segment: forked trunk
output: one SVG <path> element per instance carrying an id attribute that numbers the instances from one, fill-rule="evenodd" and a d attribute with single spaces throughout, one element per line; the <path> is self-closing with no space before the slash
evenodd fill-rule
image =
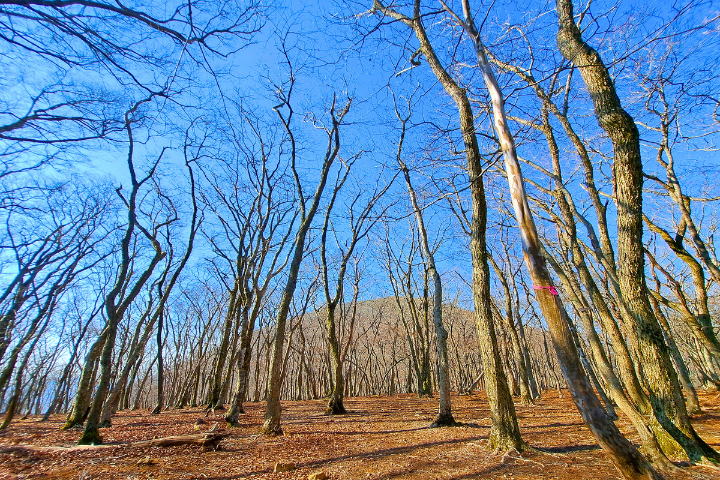
<path id="1" fill-rule="evenodd" d="M 97 366 L 98 359 L 102 351 L 107 335 L 107 328 L 100 335 L 91 348 L 86 357 L 71 411 L 65 423 L 61 429 L 66 430 L 83 424 L 92 398 L 92 390 L 94 386 L 94 376 Z"/>
<path id="2" fill-rule="evenodd" d="M 286 324 L 290 306 L 296 287 L 299 270 L 304 254 L 306 236 L 318 208 L 327 180 L 330 170 L 338 154 L 340 143 L 339 127 L 350 106 L 350 100 L 340 112 L 336 112 L 335 98 L 329 112 L 332 119 L 332 129 L 327 130 L 328 138 L 328 150 L 324 160 L 317 188 L 314 194 L 310 208 L 306 210 L 306 203 L 299 177 L 296 170 L 295 161 L 294 139 L 290 124 L 292 111 L 288 96 L 283 105 L 290 109 L 290 115 L 287 119 L 281 115 L 277 107 L 275 109 L 284 125 L 287 133 L 292 138 L 291 167 L 295 181 L 300 207 L 301 221 L 296 234 L 287 281 L 278 306 L 272 354 L 268 376 L 266 413 L 262 430 L 264 434 L 277 435 L 283 433 L 280 424 L 282 410 L 280 402 L 280 396 L 283 378 L 283 357 Z M 293 91 L 291 86 L 289 94 Z"/>

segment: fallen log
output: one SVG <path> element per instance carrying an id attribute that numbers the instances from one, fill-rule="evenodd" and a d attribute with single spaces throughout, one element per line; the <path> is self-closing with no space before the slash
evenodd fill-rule
<path id="1" fill-rule="evenodd" d="M 229 436 L 229 434 L 212 433 L 205 433 L 203 434 L 176 436 L 172 436 L 130 443 L 128 446 L 135 447 L 157 446 L 164 447 L 187 445 L 196 445 L 211 449 L 217 449 L 218 445 L 225 437 Z"/>
<path id="2" fill-rule="evenodd" d="M 28 444 L 14 444 L 12 445 L 0 445 L 0 454 L 9 453 L 52 453 L 94 449 L 119 447 L 123 445 L 77 445 L 68 447 L 62 446 L 40 446 Z"/>

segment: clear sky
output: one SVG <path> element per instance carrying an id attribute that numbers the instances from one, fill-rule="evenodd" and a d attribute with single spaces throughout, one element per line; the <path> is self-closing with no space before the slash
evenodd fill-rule
<path id="1" fill-rule="evenodd" d="M 133 44 L 133 54 L 120 58 L 115 66 L 100 60 L 73 38 L 53 43 L 53 36 L 28 20 L 14 25 L 43 41 L 51 53 L 75 55 L 83 61 L 74 64 L 46 55 L 35 55 L 16 45 L 0 42 L 3 65 L 0 124 L 9 124 L 30 108 L 31 99 L 45 91 L 40 101 L 44 106 L 65 100 L 91 100 L 73 109 L 91 117 L 87 123 L 42 126 L 26 133 L 55 139 L 95 130 L 103 117 L 111 119 L 105 127 L 115 129 L 106 139 L 78 142 L 66 147 L 35 145 L 22 151 L 23 142 L 1 139 L 5 165 L 26 164 L 55 154 L 49 168 L 30 172 L 29 179 L 41 181 L 73 174 L 83 178 L 109 177 L 111 183 L 127 185 L 127 136 L 122 127 L 122 114 L 132 103 L 148 95 L 148 88 L 168 87 L 169 94 L 143 107 L 144 122 L 137 125 L 135 159 L 141 172 L 168 146 L 160 172 L 161 184 L 179 197 L 188 190 L 182 155 L 186 131 L 195 139 L 206 136 L 212 155 L 231 155 L 234 145 L 226 141 L 231 132 L 247 135 L 240 112 L 251 115 L 278 146 L 282 135 L 274 110 L 280 88 L 287 92 L 291 64 L 294 76 L 293 109 L 299 151 L 298 162 L 308 191 L 314 189 L 316 169 L 326 147 L 322 124 L 327 124 L 327 108 L 334 93 L 341 104 L 351 97 L 353 104 L 341 133 L 343 159 L 362 153 L 354 168 L 353 181 L 369 190 L 377 181 L 388 181 L 394 173 L 399 124 L 394 111 L 393 96 L 407 113 L 406 98 L 412 98 L 412 117 L 404 152 L 420 191 L 433 239 L 442 243 L 438 251 L 441 269 L 452 291 L 467 291 L 462 279 L 470 280 L 467 240 L 442 195 L 452 194 L 448 178 L 454 177 L 458 189 L 465 187 L 455 107 L 436 81 L 421 55 L 419 67 L 410 62 L 418 44 L 405 26 L 368 13 L 370 1 L 290 2 L 264 6 L 254 25 L 260 31 L 213 44 L 217 52 L 177 43 L 149 30 L 135 29 L 125 19 L 100 22 L 107 38 Z M 655 160 L 658 138 L 655 128 L 657 118 L 647 107 L 657 107 L 658 94 L 648 94 L 648 88 L 662 81 L 678 115 L 672 124 L 678 174 L 691 195 L 718 196 L 718 140 L 718 5 L 711 1 L 664 3 L 596 1 L 583 15 L 584 33 L 611 67 L 624 103 L 640 124 L 648 173 L 662 174 Z M 500 60 L 530 69 L 545 89 L 564 86 L 569 72 L 556 49 L 553 2 L 472 2 L 486 45 Z M 488 197 L 492 213 L 489 237 L 494 251 L 503 242 L 510 242 L 512 254 L 519 254 L 512 221 L 506 216 L 507 202 L 503 179 L 493 168 L 497 155 L 485 101 L 486 94 L 475 69 L 471 45 L 436 2 L 423 2 L 424 22 L 441 59 L 476 102 L 477 126 L 488 161 Z M 513 75 L 497 70 L 506 95 L 520 156 L 548 169 L 550 164 L 543 138 L 527 122 L 537 122 L 539 103 L 529 87 Z M 609 147 L 595 120 L 578 74 L 570 79 L 569 116 L 591 148 L 601 189 L 611 196 Z M 403 184 L 398 182 L 389 195 L 393 240 L 398 248 L 407 242 L 411 227 Z M 583 208 L 588 205 L 577 160 L 566 137 L 560 136 L 566 180 Z M 368 273 L 376 278 L 366 290 L 367 297 L 390 294 L 378 253 L 372 247 L 367 253 Z M 666 198 L 648 193 L 648 212 L 672 226 L 671 208 Z M 550 186 L 549 178 L 526 166 L 525 175 L 542 187 Z M 141 7 L 159 17 L 171 9 L 170 3 L 152 3 Z M 713 202 L 702 207 L 707 228 L 714 227 L 716 208 Z M 553 240 L 556 231 L 550 222 L 540 222 L 541 229 Z M 548 195 L 530 186 L 538 202 L 553 203 Z M 343 211 L 339 209 L 335 223 L 342 236 Z M 368 239 L 379 243 L 383 235 L 381 228 Z M 397 3 L 396 9 L 410 15 L 411 7 Z M 226 21 L 233 11 L 227 10 L 214 22 Z M 201 160 L 214 169 L 210 156 Z M 198 14 L 198 23 L 210 19 Z M 460 12 L 458 1 L 450 6 Z"/>

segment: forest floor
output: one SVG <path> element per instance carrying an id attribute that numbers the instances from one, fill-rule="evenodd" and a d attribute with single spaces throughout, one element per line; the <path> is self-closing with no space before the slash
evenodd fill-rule
<path id="1" fill-rule="evenodd" d="M 495 454 L 486 448 L 490 422 L 487 400 L 483 393 L 453 398 L 454 416 L 466 426 L 428 429 L 436 411 L 437 399 L 419 399 L 411 395 L 353 398 L 346 399 L 347 415 L 331 417 L 323 415 L 324 401 L 283 402 L 283 435 L 276 437 L 258 436 L 265 403 L 248 403 L 239 428 L 226 428 L 221 416 L 206 418 L 202 409 L 169 410 L 153 416 L 146 411 L 122 411 L 116 416 L 112 427 L 100 430 L 106 445 L 97 447 L 72 447 L 81 434 L 80 430 L 60 431 L 64 417 L 56 414 L 47 422 L 38 422 L 39 417 L 19 418 L 0 434 L 0 479 L 202 479 L 307 479 L 310 474 L 323 470 L 331 479 L 472 479 L 477 478 L 599 480 L 619 478 L 617 471 L 592 438 L 566 392 L 561 399 L 556 391 L 546 391 L 535 406 L 516 406 L 523 438 L 540 452 Z M 204 451 L 198 446 L 140 447 L 123 445 L 131 442 L 168 436 L 197 434 L 208 430 L 218 421 L 217 432 L 229 434 L 217 451 Z M 693 422 L 699 434 L 716 449 L 720 449 L 720 393 L 700 392 L 705 414 L 694 417 Z M 677 479 L 720 478 L 720 470 L 678 462 L 685 467 Z M 296 470 L 283 473 L 272 473 L 277 462 L 296 464 Z M 627 421 L 623 417 L 618 423 L 622 431 L 636 440 Z M 194 424 L 199 417 L 207 421 L 197 430 Z"/>

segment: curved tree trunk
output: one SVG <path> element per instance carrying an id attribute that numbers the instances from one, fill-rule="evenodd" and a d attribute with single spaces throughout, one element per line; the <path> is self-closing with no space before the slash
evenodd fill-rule
<path id="1" fill-rule="evenodd" d="M 660 325 L 654 315 L 649 301 L 644 269 L 642 198 L 643 174 L 638 130 L 631 116 L 623 109 L 612 79 L 599 54 L 582 39 L 581 32 L 574 21 L 572 0 L 556 0 L 559 26 L 557 41 L 561 54 L 578 67 L 592 99 L 599 124 L 607 133 L 613 144 L 614 155 L 613 170 L 615 198 L 617 209 L 618 253 L 617 272 L 622 299 L 621 306 L 628 309 L 632 342 L 643 366 L 643 375 L 655 418 L 693 461 L 709 458 L 720 460 L 720 455 L 699 437 L 690 423 L 677 378 Z"/>
<path id="2" fill-rule="evenodd" d="M 99 357 L 104 346 L 107 335 L 107 329 L 106 327 L 95 342 L 86 356 L 83 369 L 79 380 L 79 384 L 75 396 L 71 410 L 65 423 L 61 429 L 66 430 L 74 427 L 83 425 L 92 397 L 92 390 L 94 386 L 94 375 Z"/>

